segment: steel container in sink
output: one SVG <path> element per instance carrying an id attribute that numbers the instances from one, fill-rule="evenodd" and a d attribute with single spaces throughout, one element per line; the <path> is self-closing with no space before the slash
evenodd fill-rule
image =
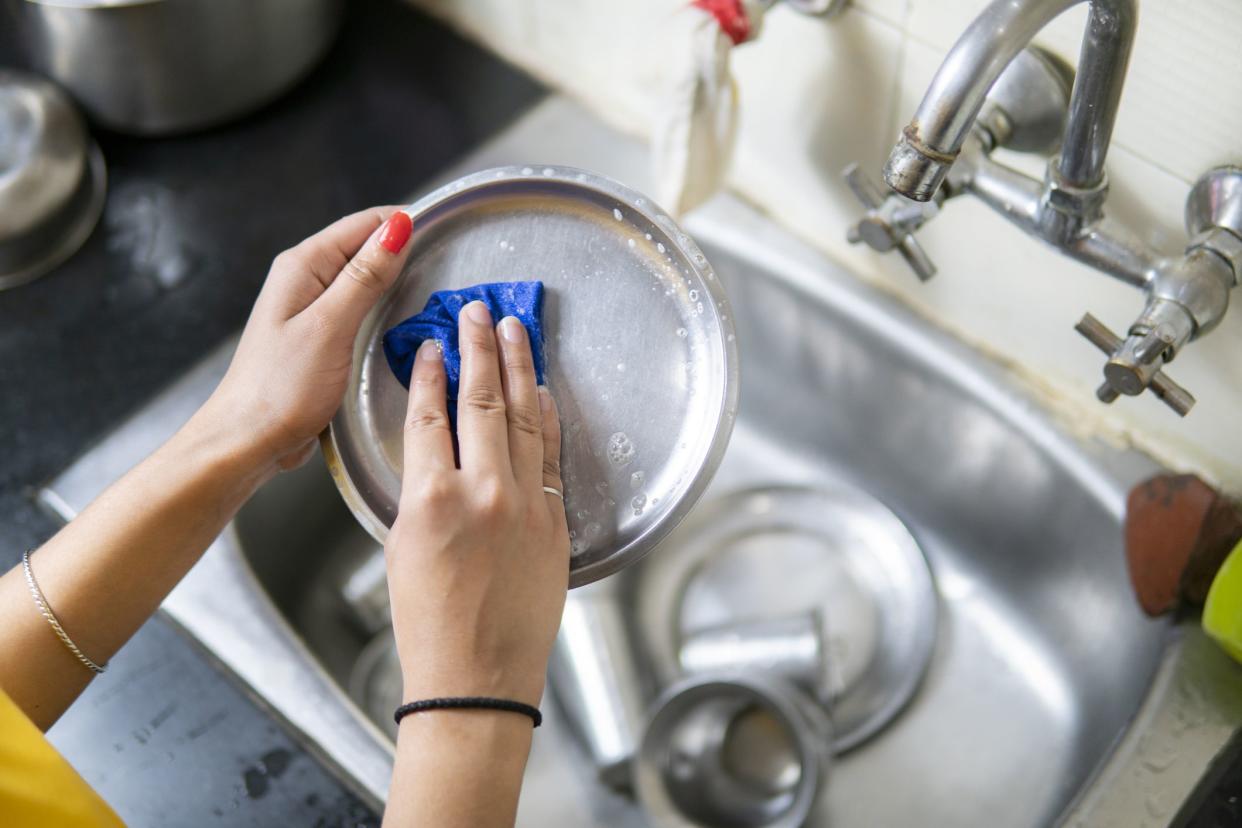
<path id="1" fill-rule="evenodd" d="M 343 7 L 341 0 L 7 0 L 19 19 L 26 50 L 35 66 L 69 90 L 96 124 L 120 131 L 147 134 L 183 132 L 224 122 L 264 104 L 294 84 L 323 56 L 339 28 Z"/>

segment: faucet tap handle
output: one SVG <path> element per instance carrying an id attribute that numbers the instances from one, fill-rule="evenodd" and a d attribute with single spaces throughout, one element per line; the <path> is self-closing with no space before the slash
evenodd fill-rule
<path id="1" fill-rule="evenodd" d="M 867 210 L 867 214 L 847 231 L 847 238 L 851 244 L 864 243 L 881 253 L 897 250 L 921 281 L 926 281 L 936 274 L 936 267 L 912 233 L 920 227 L 932 216 L 937 208 L 934 204 L 929 210 L 922 205 L 914 205 L 895 194 L 886 195 L 854 162 L 845 169 L 844 177 L 852 192 Z"/>
<path id="2" fill-rule="evenodd" d="M 1105 370 L 1106 379 L 1097 391 L 1097 398 L 1106 403 L 1112 403 L 1123 393 L 1132 396 L 1140 394 L 1144 388 L 1148 389 L 1180 416 L 1186 416 L 1197 401 L 1192 394 L 1169 377 L 1157 365 L 1168 344 L 1153 333 L 1132 337 L 1133 343 L 1118 336 L 1091 314 L 1087 313 L 1074 328 L 1110 358 Z"/>
<path id="3" fill-rule="evenodd" d="M 865 174 L 856 162 L 848 165 L 843 172 L 844 177 L 848 185 L 858 200 L 869 209 L 880 209 L 886 197 L 877 184 Z"/>

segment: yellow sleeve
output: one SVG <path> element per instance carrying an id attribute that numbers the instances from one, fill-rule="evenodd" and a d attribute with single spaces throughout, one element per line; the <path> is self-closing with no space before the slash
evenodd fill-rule
<path id="1" fill-rule="evenodd" d="M 46 739 L 43 734 L 6 694 L 0 692 L 0 820 L 6 828 L 125 828 L 118 816 L 80 776 Z"/>

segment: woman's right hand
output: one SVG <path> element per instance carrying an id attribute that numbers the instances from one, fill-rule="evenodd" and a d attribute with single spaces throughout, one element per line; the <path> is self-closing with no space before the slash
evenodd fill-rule
<path id="1" fill-rule="evenodd" d="M 505 318 L 495 327 L 484 303 L 474 302 L 463 309 L 458 320 L 462 365 L 458 410 L 459 469 L 456 464 L 446 404 L 446 380 L 442 357 L 433 341 L 422 344 L 412 372 L 404 439 L 404 476 L 398 515 L 385 546 L 395 635 L 404 681 L 404 701 L 450 696 L 492 696 L 538 705 L 542 693 L 546 667 L 564 605 L 568 583 L 570 546 L 563 500 L 544 491 L 545 486 L 561 491 L 559 424 L 555 405 L 546 388 L 537 388 L 528 333 L 517 319 Z"/>

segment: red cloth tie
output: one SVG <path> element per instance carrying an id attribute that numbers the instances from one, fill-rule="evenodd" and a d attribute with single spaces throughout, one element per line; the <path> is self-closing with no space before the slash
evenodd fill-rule
<path id="1" fill-rule="evenodd" d="M 692 6 L 705 10 L 715 17 L 724 33 L 737 45 L 749 39 L 751 31 L 751 24 L 742 6 L 741 0 L 693 0 Z"/>

